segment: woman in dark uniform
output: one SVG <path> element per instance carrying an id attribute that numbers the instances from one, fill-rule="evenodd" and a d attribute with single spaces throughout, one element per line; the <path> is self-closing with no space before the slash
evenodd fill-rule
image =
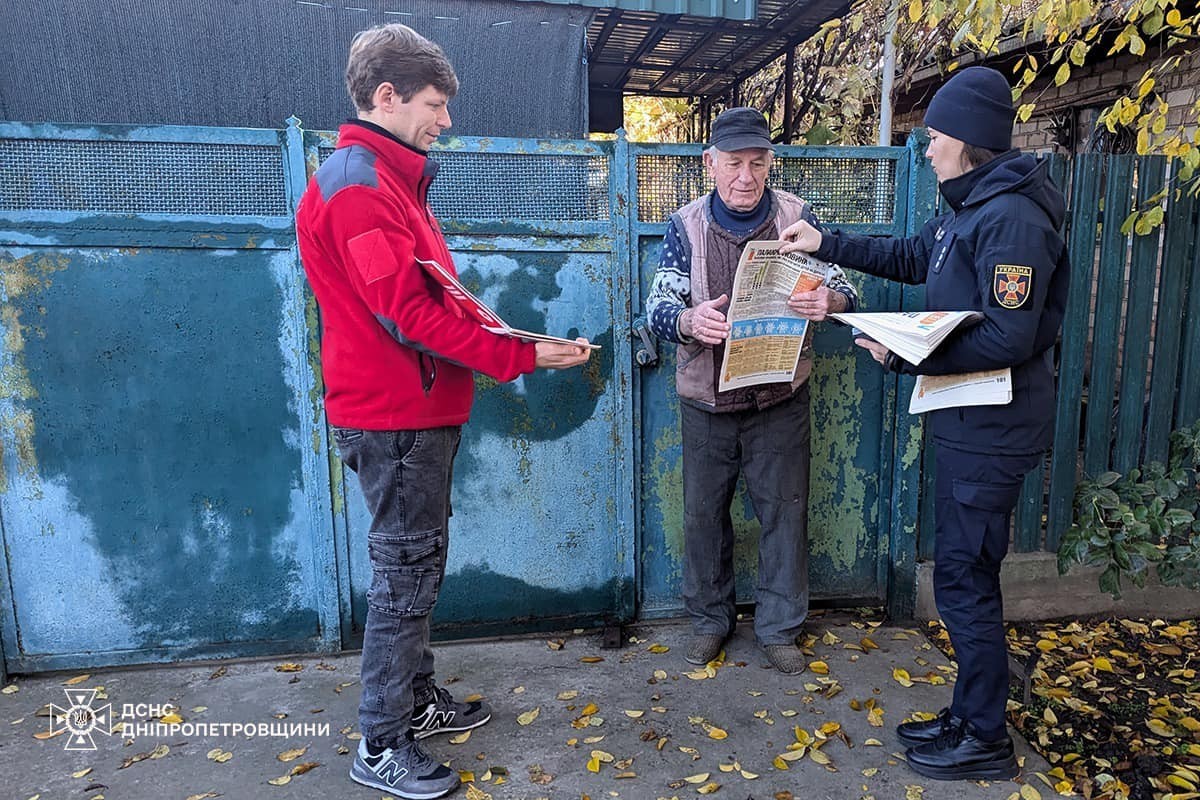
<path id="1" fill-rule="evenodd" d="M 1013 399 L 1006 405 L 950 408 L 928 412 L 927 426 L 936 445 L 936 539 L 934 583 L 937 606 L 951 637 L 959 665 L 952 703 L 933 721 L 901 724 L 896 733 L 908 747 L 907 762 L 919 774 L 938 779 L 1007 779 L 1019 771 L 1005 723 L 1008 675 L 1000 580 L 1000 564 L 1008 549 L 1010 518 L 1026 474 L 1039 463 L 1051 441 L 1055 407 L 1055 378 L 1051 355 L 1066 304 L 1069 275 L 1066 248 L 1059 232 L 1064 216 L 1064 199 L 1048 177 L 1048 166 L 1010 146 L 1014 114 L 1010 87 L 999 71 L 973 66 L 952 77 L 935 95 L 924 118 L 931 139 L 927 152 L 949 212 L 930 221 L 915 237 L 872 237 L 820 230 L 800 221 L 782 233 L 797 248 L 825 260 L 900 282 L 925 285 L 928 310 L 980 310 L 985 316 L 979 324 L 956 332 L 916 367 L 874 341 L 858 340 L 886 369 L 906 374 L 942 375 L 1011 368 Z"/>

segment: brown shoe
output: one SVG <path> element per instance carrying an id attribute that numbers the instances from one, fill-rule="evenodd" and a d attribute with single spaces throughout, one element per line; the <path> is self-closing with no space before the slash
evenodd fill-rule
<path id="1" fill-rule="evenodd" d="M 769 661 L 774 668 L 783 674 L 790 675 L 796 675 L 802 673 L 807 668 L 803 653 L 795 645 L 768 645 L 763 648 Z"/>
<path id="2" fill-rule="evenodd" d="M 696 634 L 691 637 L 685 656 L 687 662 L 696 665 L 705 665 L 719 656 L 725 637 L 713 634 Z"/>

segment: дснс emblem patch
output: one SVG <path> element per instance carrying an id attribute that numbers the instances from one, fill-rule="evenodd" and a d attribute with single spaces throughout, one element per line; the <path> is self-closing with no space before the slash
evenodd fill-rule
<path id="1" fill-rule="evenodd" d="M 1031 295 L 1033 276 L 1032 268 L 1025 266 L 1002 264 L 996 264 L 993 281 L 993 296 L 995 301 L 1000 307 L 1008 309 L 1019 309 Z"/>

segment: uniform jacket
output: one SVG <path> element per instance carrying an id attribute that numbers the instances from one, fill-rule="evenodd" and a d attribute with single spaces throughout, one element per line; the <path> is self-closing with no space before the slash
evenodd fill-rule
<path id="1" fill-rule="evenodd" d="M 1049 178 L 1048 165 L 1013 149 L 982 166 L 940 185 L 951 211 L 928 222 L 917 236 L 877 238 L 837 232 L 825 234 L 817 256 L 897 281 L 925 285 L 928 310 L 980 310 L 985 316 L 979 324 L 956 332 L 917 367 L 892 357 L 892 367 L 906 374 L 942 375 L 1010 367 L 1013 379 L 1013 400 L 1008 405 L 953 408 L 930 412 L 928 423 L 937 443 L 968 452 L 1022 454 L 1041 452 L 1051 443 L 1055 408 L 1054 346 L 1066 304 L 1069 280 L 1068 251 L 1059 232 L 1065 216 L 1064 198 Z"/>
<path id="2" fill-rule="evenodd" d="M 314 174 L 297 210 L 297 230 L 301 259 L 320 308 L 322 329 L 321 352 L 328 420 L 337 426 L 377 430 L 416 429 L 462 424 L 468 419 L 473 397 L 473 369 L 505 382 L 534 369 L 535 346 L 489 333 L 464 316 L 415 259 L 434 260 L 453 271 L 453 262 L 438 224 L 428 207 L 426 195 L 438 165 L 379 126 L 359 121 L 341 127 L 336 150 Z"/>

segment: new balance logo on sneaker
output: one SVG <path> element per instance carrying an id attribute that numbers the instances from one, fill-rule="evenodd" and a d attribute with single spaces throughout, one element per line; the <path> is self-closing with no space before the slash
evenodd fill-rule
<path id="1" fill-rule="evenodd" d="M 447 689 L 432 685 L 433 700 L 415 709 L 411 725 L 412 734 L 415 739 L 422 739 L 432 735 L 465 731 L 481 726 L 490 720 L 491 714 L 489 707 L 477 700 L 468 703 L 456 701 Z"/>
<path id="2" fill-rule="evenodd" d="M 443 797 L 455 791 L 460 785 L 459 775 L 447 767 L 434 761 L 414 739 L 406 738 L 391 748 L 385 748 L 377 753 L 372 753 L 365 740 L 360 740 L 357 754 L 349 775 L 356 782 L 388 793 L 404 800 L 432 800 Z"/>

